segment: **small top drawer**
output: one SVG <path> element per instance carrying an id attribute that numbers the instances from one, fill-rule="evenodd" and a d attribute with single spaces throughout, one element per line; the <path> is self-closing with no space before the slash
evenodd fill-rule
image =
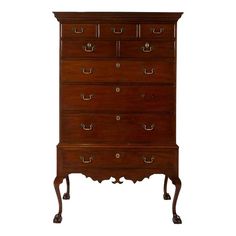
<path id="1" fill-rule="evenodd" d="M 172 24 L 142 24 L 141 26 L 141 30 L 140 32 L 141 38 L 158 39 L 162 39 L 167 40 L 174 39 L 175 35 L 174 34 L 174 25 Z"/>
<path id="2" fill-rule="evenodd" d="M 100 27 L 100 38 L 120 39 L 134 39 L 138 37 L 138 27 L 134 24 L 101 24 Z"/>
<path id="3" fill-rule="evenodd" d="M 97 25 L 95 24 L 62 24 L 61 32 L 61 36 L 64 38 L 93 38 L 97 37 Z"/>

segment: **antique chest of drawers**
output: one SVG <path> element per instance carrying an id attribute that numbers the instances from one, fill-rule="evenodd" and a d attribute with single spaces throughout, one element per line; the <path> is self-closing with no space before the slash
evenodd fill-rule
<path id="1" fill-rule="evenodd" d="M 54 218 L 54 223 L 60 223 L 62 219 L 62 201 L 59 186 L 66 178 L 67 192 L 63 195 L 63 199 L 70 199 L 70 190 L 69 173 L 80 173 L 100 182 L 111 177 L 115 178 L 114 183 L 122 183 L 120 177 L 136 182 L 155 173 L 164 174 L 164 200 L 172 199 L 167 192 L 168 177 L 176 187 L 172 205 L 173 223 L 182 223 L 176 212 L 176 204 L 181 186 L 178 171 L 178 147 L 176 143 L 176 54 L 177 22 L 183 13 L 102 13 L 54 12 L 55 16 L 60 23 L 60 141 L 57 147 L 57 174 L 54 184 L 59 204 L 59 211 Z"/>

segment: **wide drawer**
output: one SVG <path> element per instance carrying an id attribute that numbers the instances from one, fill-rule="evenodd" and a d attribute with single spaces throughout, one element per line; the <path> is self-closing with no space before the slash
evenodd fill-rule
<path id="1" fill-rule="evenodd" d="M 120 56 L 123 57 L 153 58 L 154 56 L 155 58 L 162 57 L 174 57 L 175 55 L 174 44 L 173 40 L 172 42 L 154 41 L 121 41 L 120 46 Z"/>
<path id="2" fill-rule="evenodd" d="M 75 57 L 82 58 L 105 57 L 115 57 L 116 55 L 116 41 L 112 41 L 84 40 L 62 40 L 62 45 L 61 50 L 62 50 L 61 54 L 62 58 L 77 58 Z"/>
<path id="3" fill-rule="evenodd" d="M 61 82 L 87 82 L 91 83 L 96 82 L 141 82 L 150 83 L 148 82 L 157 83 L 173 83 L 175 79 L 175 63 L 166 61 L 125 61 L 115 60 L 111 61 L 87 60 L 74 61 L 63 60 L 61 63 Z"/>
<path id="4" fill-rule="evenodd" d="M 144 143 L 167 144 L 171 144 L 175 143 L 175 117 L 173 113 L 145 114 L 126 114 L 122 113 L 110 114 L 91 113 L 86 114 L 82 113 L 83 114 L 65 114 L 61 115 L 61 136 L 61 142 L 66 143 Z"/>
<path id="5" fill-rule="evenodd" d="M 118 39 L 116 40 L 123 39 L 136 39 L 134 38 L 138 37 L 138 28 L 136 24 L 101 24 L 100 27 L 100 37 L 103 38 Z"/>
<path id="6" fill-rule="evenodd" d="M 61 152 L 63 163 L 62 161 L 63 168 L 76 171 L 79 168 L 143 168 L 157 168 L 160 172 L 165 171 L 164 173 L 167 173 L 171 171 L 177 171 L 178 157 L 178 151 L 175 149 L 162 149 L 150 150 L 146 149 L 135 151 L 137 150 L 117 149 L 102 149 L 104 150 L 93 148 L 79 148 L 75 149 L 62 149 Z"/>
<path id="7" fill-rule="evenodd" d="M 172 111 L 175 109 L 175 86 L 123 86 L 125 85 L 119 86 L 113 86 L 85 85 L 75 85 L 65 84 L 61 86 L 61 106 L 62 110 L 69 110 L 92 111 L 102 111 L 106 110 L 121 111 Z"/>
<path id="8" fill-rule="evenodd" d="M 175 33 L 174 28 L 174 24 L 141 24 L 141 29 L 140 34 L 141 38 L 155 39 L 172 40 L 174 39 L 175 35 L 174 35 Z"/>
<path id="9" fill-rule="evenodd" d="M 62 24 L 61 29 L 61 34 L 62 38 L 93 38 L 97 37 L 97 25 L 95 24 Z"/>

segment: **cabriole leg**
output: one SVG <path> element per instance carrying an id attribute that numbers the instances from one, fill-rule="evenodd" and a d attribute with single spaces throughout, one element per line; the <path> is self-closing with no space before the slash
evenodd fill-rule
<path id="1" fill-rule="evenodd" d="M 59 187 L 63 180 L 63 177 L 61 177 L 57 176 L 54 181 L 54 186 L 56 193 L 58 201 L 59 206 L 59 210 L 57 214 L 55 216 L 53 220 L 54 223 L 61 223 L 62 219 L 62 215 L 61 217 L 62 211 L 62 201 L 60 192 L 60 188 Z"/>
<path id="2" fill-rule="evenodd" d="M 67 200 L 70 199 L 70 184 L 69 175 L 67 175 L 66 178 L 67 190 L 65 194 L 64 192 L 63 199 Z"/>
<path id="3" fill-rule="evenodd" d="M 172 206 L 173 219 L 173 223 L 178 224 L 182 224 L 182 221 L 179 215 L 177 215 L 176 211 L 176 207 L 177 201 L 181 187 L 181 180 L 177 177 L 178 178 L 174 178 L 172 181 L 175 186 L 175 192 L 173 201 Z"/>
<path id="4" fill-rule="evenodd" d="M 167 191 L 168 176 L 166 175 L 165 174 L 164 185 L 164 192 L 163 196 L 164 200 L 170 200 L 171 198 L 168 192 Z"/>

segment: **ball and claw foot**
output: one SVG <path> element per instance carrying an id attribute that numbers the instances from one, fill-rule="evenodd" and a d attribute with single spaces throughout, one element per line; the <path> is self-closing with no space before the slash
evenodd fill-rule
<path id="1" fill-rule="evenodd" d="M 171 198 L 172 197 L 168 194 L 170 193 L 167 193 L 163 194 L 164 201 L 165 200 L 170 200 Z"/>
<path id="2" fill-rule="evenodd" d="M 53 220 L 53 223 L 61 223 L 62 219 L 62 218 L 61 214 L 56 214 Z"/>
<path id="3" fill-rule="evenodd" d="M 174 224 L 182 224 L 182 220 L 181 220 L 180 216 L 179 216 L 176 214 L 173 215 L 173 219 L 172 219 Z"/>
<path id="4" fill-rule="evenodd" d="M 70 198 L 70 194 L 66 192 L 63 196 L 64 201 L 65 200 L 69 200 Z"/>

